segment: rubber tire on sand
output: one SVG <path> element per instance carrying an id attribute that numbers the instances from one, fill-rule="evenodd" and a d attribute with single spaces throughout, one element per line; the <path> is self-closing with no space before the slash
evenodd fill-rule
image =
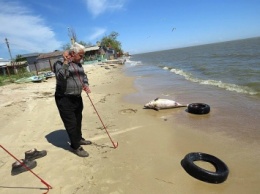
<path id="1" fill-rule="evenodd" d="M 189 113 L 198 114 L 208 114 L 210 111 L 210 106 L 206 104 L 202 103 L 192 103 L 188 105 L 188 111 Z"/>
<path id="2" fill-rule="evenodd" d="M 184 169 L 188 174 L 197 179 L 205 182 L 212 183 L 216 184 L 224 182 L 227 178 L 229 173 L 229 170 L 226 164 L 215 156 L 204 153 L 198 152 L 195 152 L 187 154 L 181 162 L 181 164 Z M 216 172 L 209 171 L 198 166 L 194 164 L 194 161 L 205 161 L 210 163 L 215 167 L 216 171 Z"/>

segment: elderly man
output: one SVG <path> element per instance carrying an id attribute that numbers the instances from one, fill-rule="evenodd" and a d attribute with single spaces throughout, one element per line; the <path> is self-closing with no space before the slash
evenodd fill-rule
<path id="1" fill-rule="evenodd" d="M 56 84 L 55 99 L 58 110 L 71 142 L 71 147 L 73 152 L 77 155 L 81 157 L 87 157 L 90 155 L 80 145 L 89 145 L 93 142 L 84 139 L 82 136 L 82 129 L 81 131 L 82 123 L 82 119 L 83 103 L 81 95 L 82 90 L 90 94 L 90 92 L 87 75 L 85 73 L 81 61 L 84 56 L 84 46 L 77 43 L 75 43 L 70 51 L 66 51 L 63 53 L 64 61 L 57 61 L 54 66 L 54 71 L 56 75 Z"/>

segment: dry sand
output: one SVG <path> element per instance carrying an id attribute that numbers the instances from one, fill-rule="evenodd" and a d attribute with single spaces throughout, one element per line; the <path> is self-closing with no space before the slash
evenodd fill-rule
<path id="1" fill-rule="evenodd" d="M 83 148 L 91 155 L 86 158 L 80 158 L 71 152 L 68 144 L 69 140 L 57 110 L 54 99 L 55 83 L 55 77 L 40 83 L 13 84 L 0 87 L 1 135 L 0 139 L 1 145 L 19 159 L 24 158 L 24 152 L 33 148 L 40 150 L 47 150 L 47 156 L 37 160 L 37 167 L 32 171 L 53 187 L 48 193 L 55 194 L 101 194 L 105 193 L 118 194 L 124 193 L 128 194 L 195 193 L 259 193 L 259 148 L 249 145 L 239 148 L 243 155 L 238 156 L 234 150 L 238 149 L 236 141 L 223 137 L 219 133 L 214 136 L 183 127 L 173 119 L 164 116 L 169 110 L 157 112 L 152 110 L 147 110 L 138 104 L 126 103 L 122 97 L 129 93 L 135 92 L 133 85 L 133 78 L 127 77 L 121 72 L 123 65 L 111 64 L 103 65 L 88 65 L 85 69 L 88 75 L 92 92 L 90 96 L 95 106 L 114 141 L 119 143 L 118 149 L 114 149 L 105 131 L 86 94 L 83 94 L 84 106 L 82 128 L 84 138 L 94 142 L 94 144 Z M 180 162 L 186 154 L 193 151 L 199 151 L 212 154 L 224 160 L 231 170 L 228 178 L 223 184 L 211 184 L 200 181 L 188 175 L 183 169 Z M 0 193 L 7 194 L 13 194 L 44 193 L 46 186 L 30 172 L 25 172 L 15 176 L 11 176 L 11 165 L 15 160 L 1 148 L 0 167 Z M 205 168 L 211 170 L 212 166 L 201 164 Z M 253 148 L 255 152 L 246 152 Z"/>

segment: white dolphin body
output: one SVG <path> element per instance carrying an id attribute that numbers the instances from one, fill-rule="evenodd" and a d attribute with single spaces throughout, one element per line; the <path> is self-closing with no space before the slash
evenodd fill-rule
<path id="1" fill-rule="evenodd" d="M 181 107 L 187 107 L 187 105 L 183 105 L 175 101 L 167 99 L 163 99 L 157 98 L 144 105 L 145 108 L 153 109 L 159 111 L 157 110 L 164 109 L 174 108 Z"/>

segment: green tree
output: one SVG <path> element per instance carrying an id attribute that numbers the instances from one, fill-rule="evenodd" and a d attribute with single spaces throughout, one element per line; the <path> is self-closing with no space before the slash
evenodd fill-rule
<path id="1" fill-rule="evenodd" d="M 26 59 L 24 57 L 23 59 L 21 55 L 16 55 L 15 62 L 26 61 Z"/>
<path id="2" fill-rule="evenodd" d="M 111 48 L 115 49 L 115 51 L 119 53 L 123 53 L 121 46 L 121 42 L 117 40 L 117 37 L 120 35 L 116 32 L 111 32 L 108 36 L 104 36 L 101 40 L 101 46 L 107 47 L 111 47 Z"/>
<path id="3" fill-rule="evenodd" d="M 62 46 L 62 50 L 69 50 L 71 46 L 71 44 L 69 43 L 67 43 Z"/>
<path id="4" fill-rule="evenodd" d="M 87 43 L 83 41 L 79 41 L 78 43 L 86 47 L 89 47 L 93 45 L 89 42 Z"/>

